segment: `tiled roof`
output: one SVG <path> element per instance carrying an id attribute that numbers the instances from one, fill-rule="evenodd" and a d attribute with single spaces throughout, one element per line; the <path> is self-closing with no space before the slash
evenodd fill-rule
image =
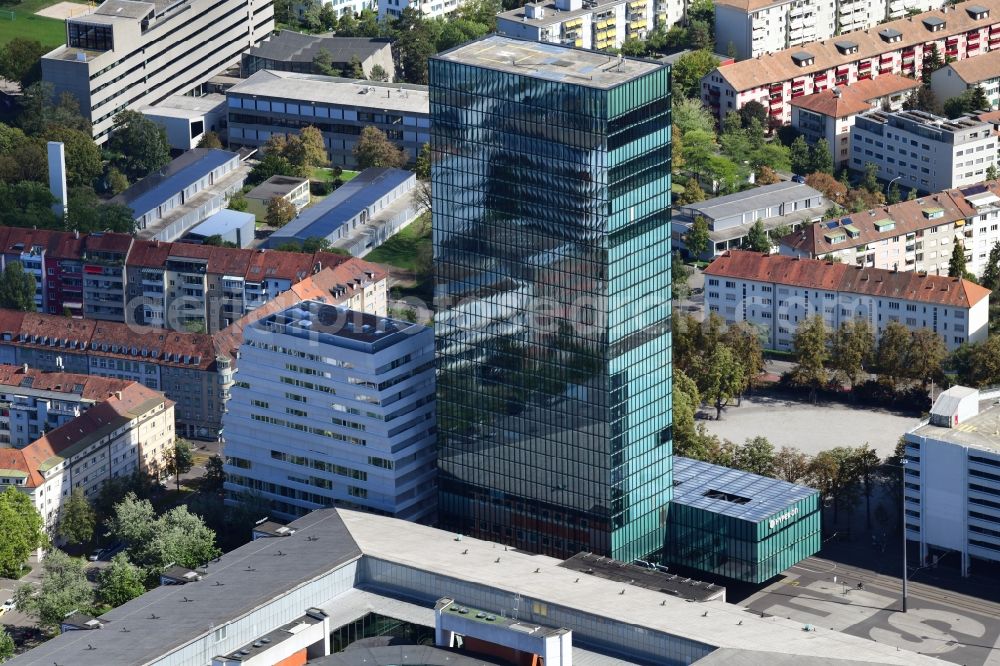
<path id="1" fill-rule="evenodd" d="M 955 61 L 946 65 L 946 68 L 950 67 L 960 79 L 968 84 L 976 84 L 991 79 L 1000 77 L 1000 50 L 995 50 L 971 58 Z"/>
<path id="2" fill-rule="evenodd" d="M 846 33 L 838 38 L 809 43 L 718 68 L 715 73 L 725 79 L 737 91 L 748 90 L 827 70 L 838 65 L 848 64 L 930 41 L 941 41 L 948 37 L 996 23 L 1000 12 L 1000 0 L 972 0 L 947 9 L 933 10 L 916 16 L 899 19 L 867 29 Z M 858 44 L 858 52 L 843 55 L 834 44 L 839 39 L 850 39 Z M 923 19 L 937 17 L 947 22 L 945 29 L 939 32 L 931 33 L 924 24 Z M 815 57 L 811 65 L 800 67 L 793 62 L 792 54 L 804 50 Z M 989 17 L 975 20 L 965 9 L 973 5 L 981 5 L 989 10 Z M 878 33 L 886 28 L 901 32 L 902 40 L 891 43 L 885 42 Z"/>
<path id="3" fill-rule="evenodd" d="M 19 244 L 25 249 L 40 247 L 50 258 L 78 258 L 82 252 L 83 240 L 79 234 L 61 231 L 19 228 L 2 228 L 2 234 L 0 234 L 0 247 L 6 253 L 21 252 L 15 246 Z"/>
<path id="4" fill-rule="evenodd" d="M 775 255 L 769 255 L 733 249 L 721 255 L 704 270 L 706 275 L 773 283 L 806 288 L 845 292 L 930 303 L 955 307 L 969 307 L 988 297 L 990 291 L 967 280 L 906 271 L 902 272 L 853 266 L 840 263 Z"/>
<path id="5" fill-rule="evenodd" d="M 133 237 L 127 234 L 107 232 L 88 234 L 85 238 L 84 247 L 86 251 L 95 251 L 127 253 L 133 242 Z"/>
<path id="6" fill-rule="evenodd" d="M 830 117 L 842 118 L 871 110 L 871 101 L 896 93 L 917 88 L 922 84 L 916 80 L 890 73 L 855 83 L 850 86 L 832 88 L 808 95 L 804 95 L 791 100 L 790 104 Z"/>
<path id="7" fill-rule="evenodd" d="M 837 219 L 835 226 L 831 226 L 834 221 L 824 221 L 806 226 L 782 239 L 781 244 L 798 252 L 821 258 L 828 253 L 871 243 L 943 224 L 966 220 L 975 214 L 975 208 L 966 199 L 961 189 L 973 191 L 969 188 L 949 190 L 925 197 L 848 215 Z M 826 237 L 830 231 L 851 224 L 860 234 L 855 238 L 846 237 L 842 242 L 832 243 Z M 1000 195 L 1000 181 L 989 181 L 976 187 Z M 874 223 L 889 219 L 895 224 L 881 232 Z M 940 216 L 931 219 L 926 211 L 940 208 Z"/>
<path id="8" fill-rule="evenodd" d="M 773 5 L 782 4 L 787 0 L 716 0 L 714 4 L 731 7 L 750 13 Z"/>
<path id="9" fill-rule="evenodd" d="M 0 365 L 0 387 L 29 387 L 34 390 L 67 393 L 72 393 L 88 400 L 104 400 L 129 386 L 132 382 L 127 380 L 80 374 L 59 372 L 45 372 L 39 369 L 13 365 Z M 26 386 L 24 380 L 31 377 L 31 384 Z"/>
<path id="10" fill-rule="evenodd" d="M 164 268 L 167 257 L 169 256 L 172 244 L 154 240 L 136 240 L 129 254 L 127 262 L 127 266 L 131 267 Z"/>

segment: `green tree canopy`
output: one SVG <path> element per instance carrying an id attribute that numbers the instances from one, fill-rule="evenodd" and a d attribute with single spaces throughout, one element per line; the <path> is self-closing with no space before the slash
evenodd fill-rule
<path id="1" fill-rule="evenodd" d="M 362 131 L 359 139 L 353 151 L 359 169 L 364 169 L 372 167 L 389 167 L 400 168 L 406 165 L 406 156 L 404 151 L 391 142 L 381 130 L 372 126 L 366 126 Z"/>
<path id="2" fill-rule="evenodd" d="M 37 308 L 35 302 L 36 288 L 35 278 L 24 270 L 20 261 L 9 261 L 0 276 L 0 307 L 22 311 L 33 311 Z"/>
<path id="3" fill-rule="evenodd" d="M 721 419 L 722 410 L 729 400 L 741 394 L 746 389 L 746 378 L 743 366 L 729 347 L 720 345 L 707 357 L 705 367 L 701 373 L 702 383 L 699 387 L 703 396 L 712 401 L 716 409 L 716 419 Z"/>
<path id="4" fill-rule="evenodd" d="M 50 628 L 58 627 L 67 614 L 75 610 L 87 613 L 92 611 L 94 604 L 94 593 L 85 573 L 86 561 L 81 558 L 73 558 L 57 548 L 47 552 L 42 562 L 41 582 L 37 587 L 30 584 L 24 584 L 18 587 L 14 596 L 15 603 L 18 610 L 37 619 L 42 626 Z"/>
<path id="5" fill-rule="evenodd" d="M 38 41 L 15 36 L 0 49 L 0 76 L 10 81 L 19 82 L 23 89 L 41 80 L 41 57 L 50 50 Z"/>
<path id="6" fill-rule="evenodd" d="M 126 553 L 118 553 L 113 557 L 109 566 L 100 571 L 98 582 L 97 595 L 101 602 L 114 607 L 119 606 L 145 593 L 144 575 L 141 569 L 129 561 Z"/>
<path id="7" fill-rule="evenodd" d="M 5 628 L 0 628 L 0 664 L 12 658 L 15 653 L 15 644 L 12 638 Z"/>
<path id="8" fill-rule="evenodd" d="M 948 273 L 949 277 L 958 278 L 963 278 L 967 275 L 965 250 L 964 245 L 957 241 L 953 244 L 953 248 L 949 262 L 949 268 Z"/>
<path id="9" fill-rule="evenodd" d="M 701 79 L 717 67 L 720 62 L 709 49 L 702 49 L 688 52 L 681 56 L 673 65 L 671 73 L 674 89 L 686 98 L 693 100 L 699 100 L 701 92 Z"/>
<path id="10" fill-rule="evenodd" d="M 219 149 L 224 148 L 218 134 L 213 131 L 207 131 L 198 143 L 198 148 Z"/>
<path id="11" fill-rule="evenodd" d="M 874 348 L 874 337 L 870 326 L 866 319 L 857 319 L 852 321 L 844 321 L 833 335 L 830 355 L 832 368 L 838 381 L 847 382 L 853 387 L 862 376 L 866 364 L 870 361 Z"/>
<path id="12" fill-rule="evenodd" d="M 775 472 L 775 451 L 773 446 L 766 437 L 758 436 L 746 440 L 744 444 L 735 449 L 734 454 L 733 467 L 745 471 L 762 476 L 773 477 Z"/>
<path id="13" fill-rule="evenodd" d="M 25 562 L 34 550 L 45 545 L 47 540 L 43 531 L 43 521 L 29 497 L 12 486 L 8 486 L 0 496 L 0 533 L 3 537 L 0 541 L 0 575 L 11 578 L 16 577 Z"/>
<path id="14" fill-rule="evenodd" d="M 170 161 L 170 149 L 165 130 L 142 114 L 136 111 L 127 110 L 118 113 L 114 119 L 113 131 L 108 143 L 109 149 L 117 155 L 111 162 L 132 181 L 138 180 L 167 165 Z"/>
<path id="15" fill-rule="evenodd" d="M 192 444 L 188 441 L 181 438 L 176 438 L 170 456 L 169 464 L 171 473 L 174 474 L 178 490 L 180 487 L 180 477 L 192 469 L 194 461 Z"/>
<path id="16" fill-rule="evenodd" d="M 266 220 L 269 226 L 280 228 L 295 218 L 297 211 L 296 206 L 283 197 L 275 196 L 269 200 L 266 213 Z"/>
<path id="17" fill-rule="evenodd" d="M 709 226 L 707 220 L 702 215 L 697 215 L 694 219 L 692 225 L 685 238 L 685 244 L 691 256 L 698 258 L 705 253 L 709 248 L 711 241 L 709 234 Z"/>
<path id="18" fill-rule="evenodd" d="M 765 253 L 770 251 L 771 243 L 763 224 L 762 220 L 757 220 L 748 231 L 747 235 L 744 239 L 743 244 L 744 248 L 751 251 Z"/>
<path id="19" fill-rule="evenodd" d="M 71 544 L 81 544 L 89 542 L 93 537 L 96 520 L 95 512 L 80 487 L 76 487 L 61 509 L 58 526 L 58 535 Z"/>
<path id="20" fill-rule="evenodd" d="M 793 338 L 793 345 L 796 357 L 796 365 L 793 371 L 793 375 L 796 381 L 810 389 L 810 399 L 815 401 L 817 391 L 827 383 L 827 373 L 825 365 L 828 358 L 827 339 L 827 331 L 823 318 L 817 315 L 802 320 L 799 324 Z"/>
<path id="21" fill-rule="evenodd" d="M 418 179 L 425 180 L 429 180 L 431 176 L 431 151 L 429 143 L 425 143 L 421 148 L 415 163 L 414 171 Z"/>
<path id="22" fill-rule="evenodd" d="M 804 137 L 799 134 L 792 143 L 790 149 L 790 165 L 793 172 L 800 175 L 807 175 L 811 173 L 812 159 L 810 148 Z"/>
<path id="23" fill-rule="evenodd" d="M 876 357 L 876 365 L 880 374 L 889 381 L 894 387 L 899 385 L 900 381 L 908 376 L 909 372 L 908 367 L 909 347 L 911 340 L 910 331 L 905 325 L 898 321 L 890 321 L 883 330 L 877 346 Z"/>

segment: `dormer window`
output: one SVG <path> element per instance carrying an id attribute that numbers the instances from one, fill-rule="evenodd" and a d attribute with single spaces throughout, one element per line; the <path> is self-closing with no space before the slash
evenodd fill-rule
<path id="1" fill-rule="evenodd" d="M 886 28 L 879 31 L 880 36 L 886 43 L 893 43 L 901 41 L 902 37 L 902 33 L 898 30 L 891 28 Z"/>
<path id="2" fill-rule="evenodd" d="M 939 17 L 931 16 L 922 20 L 923 23 L 930 32 L 938 32 L 944 30 L 946 26 L 946 21 Z"/>
<path id="3" fill-rule="evenodd" d="M 841 54 L 845 55 L 857 53 L 859 49 L 857 42 L 846 40 L 840 40 L 835 42 L 835 46 Z"/>
<path id="4" fill-rule="evenodd" d="M 793 62 L 799 67 L 806 67 L 814 64 L 815 58 L 812 54 L 806 51 L 799 51 L 791 55 Z"/>
<path id="5" fill-rule="evenodd" d="M 965 8 L 970 17 L 975 20 L 980 20 L 988 18 L 990 14 L 990 10 L 988 8 L 981 5 L 972 5 Z"/>

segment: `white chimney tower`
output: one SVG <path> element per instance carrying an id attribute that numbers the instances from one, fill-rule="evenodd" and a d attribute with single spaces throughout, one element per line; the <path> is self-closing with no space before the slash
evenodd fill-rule
<path id="1" fill-rule="evenodd" d="M 67 192 L 64 143 L 49 141 L 47 147 L 50 190 L 56 201 L 53 205 L 53 210 L 60 218 L 65 216 L 67 208 Z"/>

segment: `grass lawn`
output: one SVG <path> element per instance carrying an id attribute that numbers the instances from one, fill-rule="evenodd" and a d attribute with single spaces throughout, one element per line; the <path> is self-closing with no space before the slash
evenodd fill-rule
<path id="1" fill-rule="evenodd" d="M 319 181 L 332 182 L 335 178 L 331 169 L 322 167 L 318 167 L 313 169 L 310 175 L 311 179 Z M 359 171 L 343 170 L 339 178 L 345 183 L 358 175 Z"/>
<path id="2" fill-rule="evenodd" d="M 429 213 L 425 213 L 364 257 L 365 260 L 377 263 L 384 263 L 404 270 L 413 271 L 417 270 L 418 258 L 422 247 L 424 252 L 428 252 L 431 242 L 431 229 Z"/>
<path id="3" fill-rule="evenodd" d="M 0 46 L 17 37 L 38 41 L 45 46 L 53 48 L 65 43 L 65 21 L 37 16 L 35 12 L 58 2 L 58 0 L 24 0 L 15 4 L 0 4 Z M 13 11 L 15 19 L 10 20 L 8 11 Z"/>

